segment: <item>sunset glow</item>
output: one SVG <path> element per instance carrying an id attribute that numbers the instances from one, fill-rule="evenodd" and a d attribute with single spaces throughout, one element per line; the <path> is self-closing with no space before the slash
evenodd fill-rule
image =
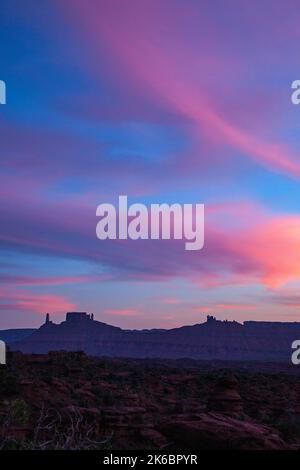
<path id="1" fill-rule="evenodd" d="M 0 15 L 1 56 L 0 78 L 6 82 L 6 104 L 0 107 L 0 327 L 5 328 L 39 326 L 48 311 L 60 322 L 68 309 L 93 312 L 97 320 L 128 328 L 161 328 L 203 322 L 209 313 L 221 319 L 249 320 L 300 321 L 300 188 L 300 107 L 291 103 L 291 83 L 300 77 L 299 50 L 299 15 L 293 2 L 244 2 L 237 15 L 238 0 L 223 2 L 171 0 L 90 0 L 52 0 L 47 9 L 31 0 L 18 4 L 14 0 L 5 2 Z M 206 204 L 205 242 L 203 250 L 185 251 L 180 240 L 98 240 L 95 233 L 97 205 L 101 203 L 117 204 L 119 194 L 127 194 L 131 203 Z"/>

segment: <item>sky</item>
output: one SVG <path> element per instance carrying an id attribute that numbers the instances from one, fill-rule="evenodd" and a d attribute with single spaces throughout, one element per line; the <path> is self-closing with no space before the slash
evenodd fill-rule
<path id="1" fill-rule="evenodd" d="M 126 328 L 169 328 L 203 322 L 209 313 L 220 319 L 238 320 L 300 321 L 300 140 L 300 107 L 291 103 L 291 83 L 300 77 L 300 14 L 298 2 L 293 0 L 215 0 L 43 0 L 2 0 L 0 10 L 0 79 L 6 82 L 8 103 L 0 106 L 0 328 L 39 327 L 48 311 L 55 322 L 63 321 L 66 312 L 75 310 L 93 312 L 97 320 Z M 185 251 L 181 240 L 97 240 L 96 235 L 96 207 L 101 203 L 117 203 L 119 194 L 127 194 L 130 203 L 205 203 L 205 245 L 201 251 Z"/>

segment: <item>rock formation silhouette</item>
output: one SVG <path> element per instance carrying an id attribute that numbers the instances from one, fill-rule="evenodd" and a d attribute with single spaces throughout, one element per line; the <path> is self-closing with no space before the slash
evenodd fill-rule
<path id="1" fill-rule="evenodd" d="M 209 315 L 205 323 L 166 330 L 161 329 L 145 330 L 126 330 L 94 320 L 93 314 L 89 315 L 85 312 L 68 312 L 65 321 L 59 324 L 54 324 L 47 316 L 47 321 L 40 328 L 21 340 L 9 343 L 12 350 L 18 350 L 28 353 L 46 353 L 53 350 L 82 351 L 89 355 L 99 356 L 149 358 L 188 358 L 208 360 L 220 360 L 290 362 L 291 358 L 291 345 L 294 340 L 300 338 L 300 323 L 260 322 L 247 321 L 242 324 L 235 321 L 220 321 Z"/>

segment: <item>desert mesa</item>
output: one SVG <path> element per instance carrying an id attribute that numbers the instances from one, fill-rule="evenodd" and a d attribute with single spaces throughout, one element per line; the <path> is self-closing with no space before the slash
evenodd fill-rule
<path id="1" fill-rule="evenodd" d="M 164 358 L 177 359 L 184 358 L 208 360 L 291 362 L 291 346 L 294 341 L 300 339 L 300 322 L 271 322 L 247 321 L 240 323 L 233 321 L 221 321 L 212 316 L 208 316 L 206 322 L 189 326 L 170 329 L 127 330 L 95 320 L 94 315 L 83 312 L 67 312 L 65 321 L 58 324 L 52 322 L 48 313 L 45 323 L 38 329 L 0 331 L 0 338 L 6 342 L 11 350 L 18 351 L 29 354 L 46 354 L 50 351 L 84 351 L 87 355 L 94 356 L 144 358 Z"/>

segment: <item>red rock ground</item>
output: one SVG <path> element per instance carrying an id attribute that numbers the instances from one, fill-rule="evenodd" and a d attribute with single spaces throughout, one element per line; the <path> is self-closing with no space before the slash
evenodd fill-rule
<path id="1" fill-rule="evenodd" d="M 300 372 L 297 367 L 272 364 L 218 363 L 182 360 L 174 361 L 92 358 L 80 353 L 55 352 L 47 355 L 25 355 L 18 353 L 9 353 L 8 365 L 0 367 L 0 448 L 19 449 L 177 449 L 184 448 L 207 449 L 300 449 Z"/>

